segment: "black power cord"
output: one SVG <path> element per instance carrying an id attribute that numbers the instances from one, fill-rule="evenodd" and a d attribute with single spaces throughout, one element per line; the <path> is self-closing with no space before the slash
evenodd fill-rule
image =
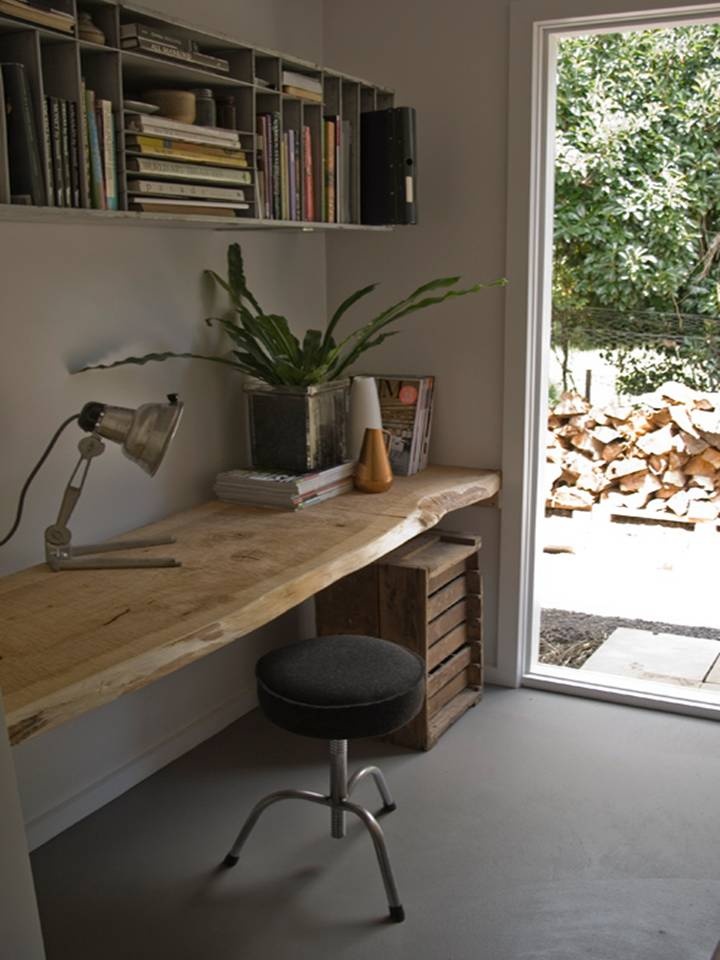
<path id="1" fill-rule="evenodd" d="M 22 488 L 19 499 L 15 521 L 9 532 L 0 542 L 0 547 L 6 544 L 16 532 L 21 521 L 24 505 L 25 498 L 31 483 L 45 462 L 58 439 L 67 426 L 72 422 L 79 419 L 80 414 L 76 413 L 64 421 L 57 430 L 50 441 L 42 455 L 25 482 Z"/>

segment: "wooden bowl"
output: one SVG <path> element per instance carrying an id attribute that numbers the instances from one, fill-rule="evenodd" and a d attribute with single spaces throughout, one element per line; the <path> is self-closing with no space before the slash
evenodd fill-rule
<path id="1" fill-rule="evenodd" d="M 143 92 L 142 99 L 157 106 L 162 116 L 182 122 L 192 124 L 196 117 L 196 105 L 195 94 L 190 91 L 173 89 L 157 89 Z"/>

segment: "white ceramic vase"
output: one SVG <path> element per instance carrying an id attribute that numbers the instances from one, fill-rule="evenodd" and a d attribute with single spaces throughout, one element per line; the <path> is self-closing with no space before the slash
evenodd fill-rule
<path id="1" fill-rule="evenodd" d="M 348 454 L 351 459 L 356 461 L 359 457 L 366 429 L 382 429 L 382 423 L 380 406 L 376 382 L 373 377 L 363 376 L 353 377 L 350 394 L 350 406 L 348 440 Z"/>

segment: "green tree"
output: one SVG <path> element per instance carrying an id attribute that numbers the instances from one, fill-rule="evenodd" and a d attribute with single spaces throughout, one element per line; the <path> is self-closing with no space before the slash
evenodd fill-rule
<path id="1" fill-rule="evenodd" d="M 675 374 L 681 376 L 687 352 L 682 341 L 682 318 L 686 313 L 715 318 L 720 312 L 720 159 L 720 27 L 708 25 L 573 38 L 561 41 L 558 62 L 554 284 L 555 325 L 567 342 L 568 328 L 578 329 L 572 344 L 593 336 L 576 318 L 587 308 L 612 309 L 621 327 L 623 315 L 631 315 L 630 328 L 642 337 L 641 312 L 674 314 L 678 317 L 677 337 L 651 343 L 653 357 L 666 357 Z M 715 360 L 715 336 L 709 336 L 704 360 Z M 697 344 L 693 346 L 690 363 L 697 363 Z"/>

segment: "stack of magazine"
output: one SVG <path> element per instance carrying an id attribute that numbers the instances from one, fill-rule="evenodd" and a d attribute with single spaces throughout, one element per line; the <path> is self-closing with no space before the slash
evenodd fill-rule
<path id="1" fill-rule="evenodd" d="M 397 476 L 410 476 L 427 467 L 431 432 L 435 384 L 433 376 L 396 376 L 376 375 L 383 427 L 390 435 L 390 460 L 393 474 Z"/>
<path id="2" fill-rule="evenodd" d="M 271 507 L 278 509 L 295 510 L 307 507 L 350 491 L 354 485 L 352 479 L 355 463 L 348 462 L 325 470 L 302 474 L 286 474 L 247 469 L 233 470 L 217 475 L 214 491 L 217 497 L 221 500 L 245 505 Z"/>

